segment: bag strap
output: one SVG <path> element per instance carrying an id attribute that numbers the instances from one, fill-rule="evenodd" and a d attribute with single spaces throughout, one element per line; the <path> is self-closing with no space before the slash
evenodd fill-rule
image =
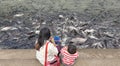
<path id="1" fill-rule="evenodd" d="M 44 66 L 47 66 L 47 54 L 48 46 L 49 42 L 46 43 L 45 52 L 45 57 Z"/>

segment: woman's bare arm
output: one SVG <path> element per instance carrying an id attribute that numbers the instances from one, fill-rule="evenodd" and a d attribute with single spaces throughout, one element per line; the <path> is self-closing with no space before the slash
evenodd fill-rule
<path id="1" fill-rule="evenodd" d="M 36 50 L 39 50 L 40 48 L 40 46 L 36 40 L 35 45 L 36 46 L 34 46 Z"/>

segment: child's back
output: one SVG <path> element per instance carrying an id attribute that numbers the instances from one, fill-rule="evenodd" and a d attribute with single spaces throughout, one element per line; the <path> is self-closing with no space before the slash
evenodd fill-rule
<path id="1" fill-rule="evenodd" d="M 75 60 L 75 58 L 76 60 L 79 55 L 77 51 L 75 50 L 77 50 L 76 47 L 77 46 L 71 45 L 67 45 L 69 46 L 65 46 L 65 47 L 61 49 L 62 61 L 64 65 L 68 66 L 72 66 L 74 64 Z"/>

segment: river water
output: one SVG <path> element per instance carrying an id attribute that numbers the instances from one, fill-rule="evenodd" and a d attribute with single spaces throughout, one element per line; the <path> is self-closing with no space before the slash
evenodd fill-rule
<path id="1" fill-rule="evenodd" d="M 120 18 L 115 16 L 113 17 L 109 16 L 109 18 L 104 15 L 103 14 L 93 18 L 91 18 L 83 14 L 82 14 L 75 12 L 57 12 L 59 13 L 49 14 L 41 14 L 27 15 L 24 13 L 20 13 L 14 14 L 10 16 L 6 17 L 1 17 L 0 20 L 0 48 L 3 49 L 23 49 L 34 48 L 34 44 L 36 39 L 37 39 L 40 28 L 45 26 L 50 27 L 53 36 L 57 35 L 61 37 L 62 41 L 62 44 L 65 45 L 72 43 L 76 45 L 80 48 L 95 48 L 99 49 L 114 48 L 120 48 L 120 23 L 118 19 Z M 118 18 L 115 20 L 111 19 L 113 18 Z"/>

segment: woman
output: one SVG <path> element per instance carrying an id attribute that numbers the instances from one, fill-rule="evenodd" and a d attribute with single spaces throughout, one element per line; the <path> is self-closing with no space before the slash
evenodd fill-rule
<path id="1" fill-rule="evenodd" d="M 50 31 L 47 27 L 45 27 L 41 29 L 39 35 L 38 40 L 37 40 L 35 45 L 36 53 L 36 57 L 43 66 L 45 62 L 45 52 L 47 42 L 48 44 L 48 49 L 47 52 L 48 50 L 47 55 L 47 61 L 48 61 L 52 62 L 55 58 L 55 55 L 59 54 L 58 53 L 58 51 L 53 41 L 53 37 L 52 39 Z"/>

